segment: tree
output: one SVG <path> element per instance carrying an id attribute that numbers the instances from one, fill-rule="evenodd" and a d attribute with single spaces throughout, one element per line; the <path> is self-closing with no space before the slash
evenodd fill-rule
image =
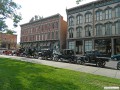
<path id="1" fill-rule="evenodd" d="M 29 22 L 32 22 L 43 19 L 43 16 L 35 15 L 35 16 L 31 18 Z"/>
<path id="2" fill-rule="evenodd" d="M 76 3 L 79 4 L 79 2 L 84 1 L 82 0 L 76 0 Z"/>
<path id="3" fill-rule="evenodd" d="M 22 7 L 14 2 L 12 1 L 14 0 L 0 0 L 0 31 L 3 32 L 5 30 L 7 30 L 5 29 L 9 27 L 7 26 L 5 20 L 9 18 L 10 19 L 13 21 L 13 26 L 16 27 L 17 27 L 18 24 L 22 18 L 21 17 L 20 13 L 17 12 L 17 10 L 18 10 Z"/>
<path id="4" fill-rule="evenodd" d="M 6 33 L 8 34 L 12 34 L 16 33 L 14 30 L 6 29 Z"/>

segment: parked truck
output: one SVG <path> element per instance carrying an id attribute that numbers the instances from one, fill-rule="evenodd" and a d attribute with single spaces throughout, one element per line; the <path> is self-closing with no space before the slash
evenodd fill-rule
<path id="1" fill-rule="evenodd" d="M 75 54 L 74 50 L 68 49 L 64 49 L 58 54 L 56 54 L 54 58 L 56 58 L 53 60 L 58 61 L 65 61 L 71 63 L 76 63 L 77 61 L 77 56 Z"/>
<path id="2" fill-rule="evenodd" d="M 85 55 L 79 57 L 77 61 L 77 63 L 82 65 L 86 63 L 89 63 L 96 64 L 96 66 L 101 67 L 105 67 L 106 61 L 107 63 L 110 59 L 107 54 L 103 54 L 98 51 L 94 50 L 92 51 L 87 51 L 86 50 Z"/>

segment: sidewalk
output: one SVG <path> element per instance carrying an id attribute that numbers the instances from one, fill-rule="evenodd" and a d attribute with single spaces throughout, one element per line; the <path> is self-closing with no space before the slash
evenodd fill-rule
<path id="1" fill-rule="evenodd" d="M 82 72 L 91 73 L 92 74 L 105 76 L 115 78 L 120 79 L 120 70 L 107 69 L 105 68 L 96 67 L 81 65 L 67 63 L 61 62 L 50 61 L 48 60 L 32 59 L 23 57 L 12 56 L 0 55 L 0 57 L 10 58 L 17 59 L 17 60 L 29 62 L 42 64 L 51 66 L 61 68 L 73 70 Z"/>

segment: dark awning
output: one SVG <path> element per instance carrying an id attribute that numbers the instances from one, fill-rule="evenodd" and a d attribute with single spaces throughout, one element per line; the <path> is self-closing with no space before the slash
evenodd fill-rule
<path id="1" fill-rule="evenodd" d="M 48 44 L 45 42 L 44 41 L 43 46 L 46 46 Z"/>
<path id="2" fill-rule="evenodd" d="M 43 46 L 43 43 L 41 41 L 39 44 L 38 42 L 38 47 Z"/>
<path id="3" fill-rule="evenodd" d="M 49 41 L 46 45 L 46 46 L 50 46 L 50 42 Z"/>

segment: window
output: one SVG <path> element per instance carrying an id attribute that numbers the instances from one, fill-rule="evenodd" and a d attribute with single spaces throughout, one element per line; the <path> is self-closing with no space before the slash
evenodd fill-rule
<path id="1" fill-rule="evenodd" d="M 58 28 L 58 22 L 56 22 L 55 25 L 56 28 Z"/>
<path id="2" fill-rule="evenodd" d="M 120 21 L 119 21 L 115 23 L 115 32 L 116 34 L 120 34 Z"/>
<path id="3" fill-rule="evenodd" d="M 41 30 L 43 33 L 44 28 L 42 24 Z"/>
<path id="4" fill-rule="evenodd" d="M 52 32 L 52 39 L 54 39 L 54 32 Z"/>
<path id="5" fill-rule="evenodd" d="M 111 19 L 112 17 L 112 9 L 106 9 L 105 12 L 105 19 Z"/>
<path id="6" fill-rule="evenodd" d="M 50 39 L 50 32 L 48 32 L 47 37 L 47 39 Z"/>
<path id="7" fill-rule="evenodd" d="M 47 40 L 47 33 L 45 33 L 45 40 Z"/>
<path id="8" fill-rule="evenodd" d="M 102 11 L 97 11 L 96 14 L 96 21 L 98 21 L 102 20 L 103 17 L 101 16 L 103 15 Z"/>
<path id="9" fill-rule="evenodd" d="M 92 14 L 91 13 L 87 13 L 85 16 L 85 20 L 86 24 L 87 22 L 91 22 L 92 20 Z"/>
<path id="10" fill-rule="evenodd" d="M 73 38 L 73 28 L 72 28 L 70 29 L 69 30 L 69 38 Z"/>
<path id="11" fill-rule="evenodd" d="M 92 27 L 89 25 L 90 26 L 86 26 L 85 29 L 85 36 L 92 36 Z"/>
<path id="12" fill-rule="evenodd" d="M 97 25 L 96 26 L 96 36 L 102 36 L 102 27 L 104 27 L 100 24 L 99 24 Z"/>
<path id="13" fill-rule="evenodd" d="M 70 17 L 68 21 L 69 26 L 75 25 L 74 24 L 74 20 L 73 22 L 74 18 L 72 17 Z"/>
<path id="14" fill-rule="evenodd" d="M 107 23 L 106 25 L 105 23 L 105 35 L 112 35 L 112 24 L 111 23 Z"/>
<path id="15" fill-rule="evenodd" d="M 82 27 L 78 27 L 76 30 L 76 34 L 77 38 L 81 37 L 82 35 Z"/>
<path id="16" fill-rule="evenodd" d="M 39 42 L 41 39 L 41 35 L 39 35 Z"/>
<path id="17" fill-rule="evenodd" d="M 75 48 L 75 43 L 72 41 L 73 42 L 69 42 L 68 45 L 69 49 L 70 49 L 74 50 Z"/>
<path id="18" fill-rule="evenodd" d="M 89 51 L 92 50 L 92 41 L 90 40 L 86 41 L 85 42 L 85 51 Z"/>
<path id="19" fill-rule="evenodd" d="M 38 38 L 37 40 L 37 35 L 35 35 L 35 39 L 37 42 Z M 26 37 L 26 39 L 27 39 L 27 38 Z"/>
<path id="20" fill-rule="evenodd" d="M 83 18 L 83 16 L 81 15 L 79 15 L 75 18 L 77 19 L 76 24 L 82 24 Z"/>
<path id="21" fill-rule="evenodd" d="M 119 6 L 115 8 L 115 17 L 120 17 L 120 6 Z"/>
<path id="22" fill-rule="evenodd" d="M 58 39 L 59 35 L 58 36 L 58 31 L 56 31 L 56 39 Z"/>
<path id="23" fill-rule="evenodd" d="M 52 23 L 52 29 L 54 29 L 54 23 Z"/>

